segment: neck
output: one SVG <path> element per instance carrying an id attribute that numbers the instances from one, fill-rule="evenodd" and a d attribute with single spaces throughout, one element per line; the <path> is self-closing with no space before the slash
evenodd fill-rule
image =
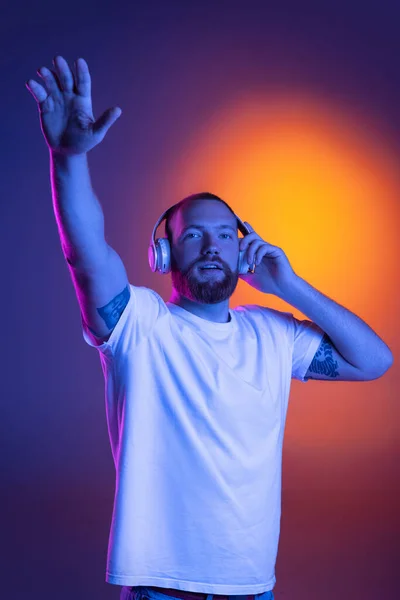
<path id="1" fill-rule="evenodd" d="M 230 321 L 229 308 L 229 299 L 216 304 L 206 304 L 193 301 L 175 292 L 172 292 L 169 302 L 176 305 L 201 318 L 211 321 L 221 323 L 225 323 Z"/>

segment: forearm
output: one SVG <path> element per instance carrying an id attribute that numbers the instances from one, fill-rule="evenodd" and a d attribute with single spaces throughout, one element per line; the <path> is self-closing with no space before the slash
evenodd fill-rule
<path id="1" fill-rule="evenodd" d="M 105 254 L 107 246 L 104 235 L 104 216 L 102 208 L 92 188 L 87 158 L 86 154 L 67 157 L 50 152 L 50 175 L 54 213 L 58 228 L 61 244 L 65 258 L 74 266 L 80 265 L 85 266 L 98 263 Z"/>
<path id="2" fill-rule="evenodd" d="M 393 359 L 391 351 L 385 343 L 363 320 L 353 313 L 320 292 L 300 277 L 296 276 L 291 285 L 282 292 L 281 298 L 299 310 L 322 329 L 329 337 L 344 359 L 361 370 L 366 370 L 370 372 L 378 372 L 387 370 Z"/>

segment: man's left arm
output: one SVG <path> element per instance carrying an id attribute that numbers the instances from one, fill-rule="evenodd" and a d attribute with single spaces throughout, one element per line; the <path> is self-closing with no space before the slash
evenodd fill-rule
<path id="1" fill-rule="evenodd" d="M 295 307 L 315 323 L 327 334 L 337 350 L 346 361 L 372 378 L 377 378 L 381 376 L 389 369 L 393 362 L 392 352 L 385 342 L 358 316 L 320 292 L 301 277 L 297 276 L 292 277 L 289 284 L 283 287 L 277 295 L 285 301 Z"/>
<path id="2" fill-rule="evenodd" d="M 344 374 L 346 380 L 366 380 L 380 377 L 389 369 L 393 362 L 393 356 L 390 349 L 385 343 L 361 318 L 320 292 L 295 273 L 284 251 L 279 247 L 271 244 L 260 237 L 249 223 L 245 221 L 247 234 L 239 240 L 239 250 L 244 252 L 249 266 L 254 264 L 254 270 L 239 275 L 242 280 L 261 292 L 276 295 L 299 310 L 320 327 L 329 338 L 321 341 L 321 356 L 318 355 L 318 368 L 320 372 L 329 367 L 333 378 L 338 375 L 333 367 L 336 367 L 335 361 L 341 357 L 350 365 L 356 369 Z M 329 350 L 329 341 L 333 344 L 337 357 Z M 324 368 L 322 352 L 326 355 L 327 366 Z"/>

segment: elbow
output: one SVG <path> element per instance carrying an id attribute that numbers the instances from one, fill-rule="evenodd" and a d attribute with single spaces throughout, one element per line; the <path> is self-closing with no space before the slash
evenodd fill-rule
<path id="1" fill-rule="evenodd" d="M 393 364 L 393 356 L 391 352 L 390 351 L 390 356 L 384 364 L 384 365 L 379 373 L 374 379 L 377 379 L 381 377 L 386 374 Z"/>

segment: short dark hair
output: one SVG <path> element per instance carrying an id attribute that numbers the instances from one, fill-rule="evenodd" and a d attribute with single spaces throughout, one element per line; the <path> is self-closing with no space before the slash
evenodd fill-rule
<path id="1" fill-rule="evenodd" d="M 173 235 L 171 227 L 171 220 L 174 214 L 184 205 L 188 204 L 192 201 L 199 200 L 215 200 L 220 202 L 224 204 L 236 218 L 235 213 L 227 203 L 219 197 L 209 192 L 200 192 L 186 197 L 179 202 L 168 209 L 165 220 L 165 233 L 169 241 L 170 245 L 172 245 L 173 239 Z"/>

